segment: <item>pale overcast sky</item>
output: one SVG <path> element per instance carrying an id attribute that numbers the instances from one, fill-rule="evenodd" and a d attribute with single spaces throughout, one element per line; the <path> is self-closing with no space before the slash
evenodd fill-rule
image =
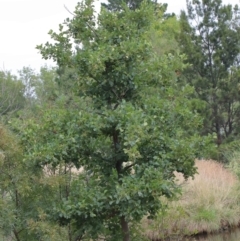
<path id="1" fill-rule="evenodd" d="M 30 66 L 38 71 L 42 65 L 47 64 L 52 65 L 51 61 L 45 61 L 41 59 L 41 56 L 35 48 L 39 44 L 47 42 L 49 39 L 47 32 L 51 29 L 58 31 L 58 25 L 64 21 L 64 19 L 71 16 L 64 7 L 65 4 L 72 12 L 78 0 L 0 0 L 0 31 L 1 35 L 0 40 L 0 70 L 10 70 L 14 73 L 24 66 Z M 164 2 L 168 3 L 168 11 L 171 12 L 179 13 L 181 9 L 185 9 L 185 0 L 161 0 Z M 239 4 L 239 0 L 223 0 L 224 3 Z M 99 9 L 100 2 L 96 0 L 96 4 Z"/>

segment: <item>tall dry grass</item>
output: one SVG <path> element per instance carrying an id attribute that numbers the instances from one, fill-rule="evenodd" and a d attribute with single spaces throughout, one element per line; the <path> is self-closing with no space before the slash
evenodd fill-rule
<path id="1" fill-rule="evenodd" d="M 177 173 L 176 174 L 177 183 L 183 187 L 182 195 L 180 197 L 177 201 L 168 202 L 167 200 L 161 200 L 169 207 L 164 211 L 160 212 L 157 219 L 154 221 L 143 221 L 143 225 L 146 229 L 146 233 L 149 238 L 158 240 L 168 236 L 175 236 L 179 237 L 183 235 L 190 235 L 204 232 L 211 233 L 223 229 L 238 225 L 240 218 L 240 208 L 239 201 L 240 193 L 236 186 L 238 185 L 238 181 L 234 174 L 228 170 L 221 164 L 211 160 L 205 161 L 196 160 L 196 165 L 198 169 L 198 173 L 192 181 L 192 179 L 185 181 L 181 174 Z"/>

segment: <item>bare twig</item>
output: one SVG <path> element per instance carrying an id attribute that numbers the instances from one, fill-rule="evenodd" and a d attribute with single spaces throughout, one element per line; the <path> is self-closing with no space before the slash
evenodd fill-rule
<path id="1" fill-rule="evenodd" d="M 76 16 L 76 15 L 69 10 L 64 3 L 64 7 L 71 15 Z"/>

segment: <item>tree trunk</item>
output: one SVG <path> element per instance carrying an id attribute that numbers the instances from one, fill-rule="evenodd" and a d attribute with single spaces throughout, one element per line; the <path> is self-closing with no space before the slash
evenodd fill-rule
<path id="1" fill-rule="evenodd" d="M 217 103 L 216 99 L 217 99 L 215 95 L 213 97 L 214 104 L 213 105 L 213 114 L 215 129 L 215 131 L 217 135 L 217 142 L 216 140 L 218 147 L 222 144 L 221 126 L 219 120 L 220 118 L 218 114 L 219 110 L 218 109 L 218 105 L 215 103 Z"/>
<path id="2" fill-rule="evenodd" d="M 17 241 L 20 241 L 19 234 L 16 230 L 15 228 L 13 231 L 15 237 Z"/>
<path id="3" fill-rule="evenodd" d="M 216 126 L 217 141 L 218 148 L 222 143 L 222 138 L 221 131 L 220 127 L 219 122 L 217 119 L 215 124 Z"/>
<path id="4" fill-rule="evenodd" d="M 124 216 L 122 217 L 121 218 L 121 225 L 123 237 L 123 241 L 130 241 L 130 233 L 128 223 L 125 218 Z"/>
<path id="5" fill-rule="evenodd" d="M 126 220 L 125 216 L 121 216 L 120 219 L 121 226 L 123 239 L 121 240 L 126 241 L 130 241 L 130 233 L 128 223 Z M 119 135 L 118 131 L 114 130 L 113 134 L 112 138 L 113 137 L 114 150 L 117 155 L 118 150 L 119 138 L 118 140 Z M 115 168 L 116 168 L 118 175 L 120 185 L 121 183 L 120 177 L 122 170 L 122 161 L 116 160 L 116 164 Z"/>

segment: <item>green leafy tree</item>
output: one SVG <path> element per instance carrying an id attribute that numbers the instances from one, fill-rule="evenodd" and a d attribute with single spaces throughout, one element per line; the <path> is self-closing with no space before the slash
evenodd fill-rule
<path id="1" fill-rule="evenodd" d="M 11 72 L 5 71 L 0 71 L 0 116 L 3 121 L 3 117 L 8 118 L 11 114 L 15 113 L 19 110 L 24 107 L 25 103 L 24 92 L 24 86 L 19 79 L 15 76 L 10 73 Z"/>
<path id="2" fill-rule="evenodd" d="M 29 67 L 23 67 L 19 72 L 18 70 L 19 77 L 22 82 L 23 83 L 25 87 L 24 94 L 26 98 L 30 101 L 35 98 L 35 87 L 34 89 L 35 83 L 36 83 L 38 78 L 38 74 L 35 71 L 35 70 Z"/>
<path id="3" fill-rule="evenodd" d="M 4 240 L 11 240 L 20 241 L 27 240 L 31 241 L 40 240 L 67 240 L 68 234 L 67 230 L 52 222 L 46 219 L 46 211 L 49 207 L 49 204 L 58 199 L 59 191 L 59 185 L 63 186 L 66 184 L 65 177 L 67 175 L 58 175 L 58 182 L 50 172 L 45 173 L 48 169 L 43 170 L 30 161 L 24 160 L 24 148 L 21 147 L 20 142 L 17 137 L 4 126 L 0 124 L 0 192 L 1 196 L 0 201 L 0 237 Z M 17 128 L 20 129 L 19 121 Z M 29 123 L 33 123 L 29 119 Z M 13 122 L 11 126 L 13 128 Z"/>
<path id="4" fill-rule="evenodd" d="M 202 123 L 198 116 L 190 111 L 191 103 L 188 99 L 193 89 L 187 85 L 180 90 L 177 86 L 175 70 L 184 68 L 182 56 L 169 53 L 156 54 L 149 33 L 162 28 L 163 20 L 163 12 L 157 12 L 151 4 L 143 3 L 138 11 L 132 11 L 126 7 L 118 12 L 110 12 L 103 7 L 97 21 L 94 13 L 92 0 L 87 0 L 78 4 L 75 10 L 73 19 L 67 19 L 60 27 L 60 34 L 50 30 L 51 37 L 55 40 L 54 44 L 48 43 L 37 47 L 45 58 L 53 58 L 60 67 L 75 69 L 77 74 L 75 94 L 81 97 L 76 108 L 60 109 L 55 112 L 45 112 L 44 116 L 45 120 L 38 128 L 27 126 L 25 144 L 31 157 L 40 166 L 51 165 L 56 167 L 63 162 L 82 169 L 81 173 L 71 183 L 71 191 L 66 199 L 57 203 L 50 216 L 56 219 L 62 224 L 71 224 L 76 240 L 83 238 L 94 240 L 104 236 L 106 240 L 117 240 L 130 241 L 133 237 L 133 232 L 129 229 L 145 215 L 152 219 L 161 207 L 160 196 L 172 197 L 179 190 L 174 181 L 174 171 L 182 172 L 186 178 L 195 174 L 194 160 L 197 143 L 202 144 L 201 140 L 194 132 L 194 128 Z"/>
<path id="5" fill-rule="evenodd" d="M 176 40 L 180 33 L 180 24 L 175 15 L 171 17 L 167 18 L 162 22 L 161 26 L 162 27 L 157 30 L 153 28 L 151 32 L 150 30 L 149 36 L 155 52 L 159 55 L 167 54 L 178 55 L 180 51 L 180 48 L 177 40 Z"/>
<path id="6" fill-rule="evenodd" d="M 38 114 L 38 107 L 45 105 L 50 105 L 55 100 L 58 93 L 58 86 L 55 81 L 55 79 L 57 76 L 55 69 L 45 66 L 41 67 L 39 72 L 29 67 L 23 67 L 19 72 L 19 80 L 23 87 L 23 96 L 25 101 L 22 109 L 18 111 L 16 116 L 21 119 L 25 120 L 34 117 Z"/>
<path id="7" fill-rule="evenodd" d="M 52 68 L 47 66 L 44 66 L 40 68 L 40 72 L 38 75 L 38 79 L 35 83 L 34 86 L 36 99 L 36 103 L 41 106 L 49 104 L 50 102 L 53 103 L 57 98 L 60 94 L 60 90 L 58 85 L 56 82 L 58 75 L 56 71 L 56 68 Z"/>
<path id="8" fill-rule="evenodd" d="M 66 165 L 59 165 L 58 168 L 50 168 L 46 166 L 42 169 L 34 163 L 30 154 L 26 159 L 29 147 L 23 145 L 27 140 L 27 134 L 29 129 L 26 129 L 26 125 L 37 128 L 40 123 L 40 119 L 43 114 L 43 110 L 50 109 L 60 105 L 62 109 L 69 107 L 68 98 L 62 94 L 55 80 L 57 76 L 55 69 L 49 68 L 47 66 L 40 68 L 40 74 L 29 68 L 24 68 L 21 72 L 20 81 L 15 76 L 12 81 L 10 73 L 6 82 L 4 83 L 5 91 L 17 95 L 13 88 L 17 83 L 22 88 L 20 93 L 24 101 L 22 107 L 15 110 L 17 114 L 8 116 L 8 127 L 18 134 L 16 136 L 0 124 L 0 190 L 1 194 L 0 207 L 0 239 L 21 241 L 22 240 L 52 240 L 70 240 L 70 232 L 68 227 L 61 227 L 47 218 L 47 211 L 51 205 L 66 197 L 65 191 L 68 187 L 69 180 L 74 175 L 70 173 L 71 168 Z M 60 100 L 56 101 L 57 97 Z"/>
<path id="9" fill-rule="evenodd" d="M 1 194 L 0 209 L 1 213 L 0 224 L 1 233 L 4 232 L 4 235 L 9 236 L 12 232 L 17 238 L 18 232 L 18 227 L 15 226 L 15 223 L 10 222 L 17 216 L 17 213 L 11 212 L 15 207 L 10 200 L 11 198 L 15 199 L 15 203 L 17 203 L 18 192 L 17 191 L 16 182 L 11 183 L 14 177 L 12 173 L 14 170 L 8 167 L 13 167 L 12 163 L 21 158 L 21 150 L 15 139 L 13 135 L 11 135 L 1 124 L 0 129 L 0 133 L 1 137 L 0 144 L 0 159 L 1 171 L 0 188 Z M 10 228 L 10 223 L 12 224 L 12 228 Z M 11 189 L 14 192 L 10 192 Z M 14 186 L 14 188 L 11 187 Z"/>
<path id="10" fill-rule="evenodd" d="M 239 56 L 240 50 L 239 39 L 239 18 L 240 16 L 238 6 L 227 5 L 223 5 L 221 0 L 205 0 L 201 1 L 187 1 L 187 14 L 184 10 L 181 14 L 181 33 L 178 39 L 183 52 L 187 57 L 187 62 L 192 64 L 182 73 L 182 77 L 195 88 L 196 93 L 196 97 L 205 102 L 205 108 L 199 110 L 204 119 L 204 128 L 202 134 L 216 134 L 216 142 L 219 146 L 223 141 L 232 137 L 238 133 L 238 127 L 240 123 L 240 107 L 239 103 L 240 99 L 239 90 Z"/>

